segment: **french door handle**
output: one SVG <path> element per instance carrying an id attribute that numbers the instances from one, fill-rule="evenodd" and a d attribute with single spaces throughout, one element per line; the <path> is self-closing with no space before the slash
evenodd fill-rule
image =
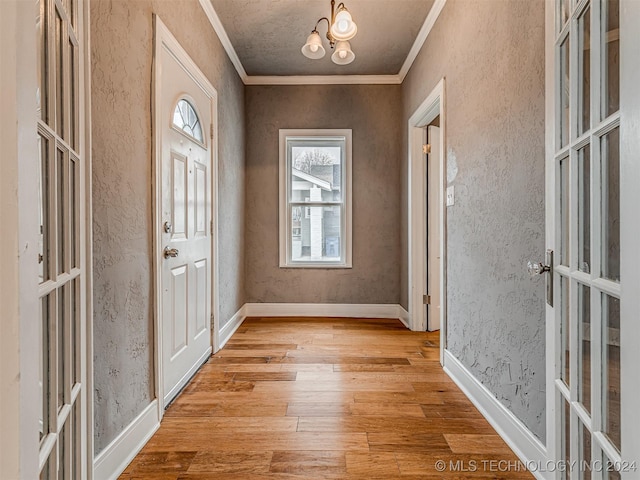
<path id="1" fill-rule="evenodd" d="M 163 254 L 165 259 L 178 257 L 179 253 L 179 249 L 171 248 L 167 246 L 167 247 L 164 248 Z"/>
<path id="2" fill-rule="evenodd" d="M 539 262 L 534 263 L 530 261 L 527 264 L 527 269 L 531 277 L 544 274 L 545 273 L 549 273 L 546 279 L 546 298 L 547 304 L 553 307 L 554 301 L 553 283 L 554 279 L 553 271 L 554 261 L 554 251 L 550 249 L 546 253 L 545 263 Z"/>

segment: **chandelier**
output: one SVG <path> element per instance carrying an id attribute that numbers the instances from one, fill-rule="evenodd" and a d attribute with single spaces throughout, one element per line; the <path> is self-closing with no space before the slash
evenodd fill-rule
<path id="1" fill-rule="evenodd" d="M 354 38 L 357 32 L 357 27 L 345 5 L 341 3 L 335 9 L 335 0 L 331 0 L 331 21 L 328 17 L 323 17 L 318 20 L 313 30 L 309 36 L 301 50 L 306 57 L 312 59 L 319 59 L 324 57 L 325 52 L 320 35 L 317 29 L 319 25 L 323 20 L 327 22 L 328 27 L 326 37 L 329 41 L 330 47 L 335 50 L 331 57 L 332 61 L 338 65 L 347 65 L 354 61 L 355 55 L 351 48 L 349 41 Z"/>

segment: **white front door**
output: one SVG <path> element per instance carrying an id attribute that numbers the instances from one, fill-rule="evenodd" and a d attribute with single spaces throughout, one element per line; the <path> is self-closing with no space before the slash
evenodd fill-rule
<path id="1" fill-rule="evenodd" d="M 162 348 L 163 404 L 167 406 L 211 353 L 211 312 L 212 250 L 211 237 L 212 213 L 211 197 L 212 145 L 211 131 L 213 102 L 211 97 L 190 74 L 186 67 L 167 50 L 162 48 L 162 73 L 160 98 L 161 106 L 162 152 L 160 196 L 161 202 L 159 252 L 161 256 Z"/>
<path id="2" fill-rule="evenodd" d="M 550 459 L 563 466 L 548 474 L 548 478 L 595 479 L 640 478 L 640 452 L 629 449 L 631 443 L 636 443 L 640 434 L 635 416 L 625 415 L 638 398 L 631 383 L 625 383 L 625 370 L 640 365 L 640 350 L 632 333 L 637 331 L 637 311 L 625 310 L 625 302 L 640 294 L 633 290 L 632 275 L 624 276 L 624 264 L 632 261 L 638 240 L 624 232 L 633 232 L 624 222 L 637 215 L 624 187 L 636 171 L 637 151 L 633 162 L 625 163 L 621 150 L 621 132 L 625 127 L 625 116 L 621 114 L 621 97 L 620 79 L 629 65 L 620 54 L 622 0 L 595 0 L 587 1 L 557 0 L 547 4 L 547 98 L 547 245 L 556 254 L 549 280 L 553 280 L 553 298 L 547 308 L 547 390 L 548 400 L 547 445 Z M 626 244 L 634 248 L 620 248 Z"/>
<path id="3" fill-rule="evenodd" d="M 440 243 L 440 198 L 441 193 L 440 178 L 440 127 L 429 125 L 427 131 L 428 143 L 430 147 L 427 157 L 427 278 L 429 301 L 427 308 L 427 331 L 435 331 L 440 329 L 440 264 L 441 260 Z"/>

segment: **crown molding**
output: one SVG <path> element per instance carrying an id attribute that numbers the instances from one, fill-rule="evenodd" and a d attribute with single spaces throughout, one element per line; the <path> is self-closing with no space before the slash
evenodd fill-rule
<path id="1" fill-rule="evenodd" d="M 407 57 L 398 74 L 402 82 L 405 78 L 417 57 L 441 12 L 446 4 L 446 0 L 435 0 L 435 1 L 420 30 L 412 47 L 407 56 Z"/>
<path id="2" fill-rule="evenodd" d="M 397 75 L 324 75 L 322 76 L 248 76 L 244 82 L 247 85 L 343 85 L 366 84 L 382 85 L 383 84 L 392 84 L 397 85 L 402 83 L 402 79 Z"/>
<path id="3" fill-rule="evenodd" d="M 340 75 L 296 76 L 248 76 L 210 0 L 198 0 L 241 79 L 245 85 L 352 85 L 359 84 L 382 85 L 397 85 L 402 83 L 418 55 L 442 10 L 446 4 L 446 0 L 436 0 L 425 20 L 407 57 L 398 74 L 394 75 Z"/>
<path id="4" fill-rule="evenodd" d="M 245 84 L 248 77 L 246 72 L 218 16 L 210 0 L 199 0 L 199 2 L 202 7 L 214 30 L 218 36 L 226 52 L 240 77 Z"/>

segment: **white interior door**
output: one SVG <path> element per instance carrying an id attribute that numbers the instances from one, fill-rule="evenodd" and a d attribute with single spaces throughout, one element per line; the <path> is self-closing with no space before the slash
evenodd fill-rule
<path id="1" fill-rule="evenodd" d="M 625 350 L 621 296 L 627 280 L 619 274 L 629 252 L 621 250 L 621 209 L 630 208 L 621 201 L 621 185 L 626 166 L 621 162 L 620 74 L 624 65 L 620 58 L 620 2 L 616 0 L 589 1 L 555 0 L 547 10 L 547 52 L 552 63 L 548 64 L 547 199 L 547 245 L 555 250 L 553 270 L 553 306 L 547 306 L 548 335 L 547 340 L 548 449 L 550 458 L 570 467 L 551 473 L 552 478 L 593 479 L 638 478 L 638 452 L 626 452 L 622 439 L 623 425 L 634 421 L 622 416 L 624 402 L 638 402 L 622 381 L 621 370 L 622 362 L 638 365 L 640 360 L 639 349 Z M 626 321 L 637 321 L 637 312 L 628 312 Z M 637 427 L 631 436 L 639 436 Z M 627 239 L 631 245 L 638 239 Z"/>
<path id="2" fill-rule="evenodd" d="M 160 236 L 162 311 L 162 350 L 163 402 L 166 407 L 211 353 L 211 306 L 212 256 L 211 233 L 212 226 L 211 183 L 212 157 L 212 98 L 190 74 L 186 67 L 167 50 L 163 48 L 161 90 L 160 94 L 162 127 L 161 217 L 161 232 Z"/>
<path id="3" fill-rule="evenodd" d="M 427 307 L 427 331 L 435 331 L 440 329 L 440 266 L 441 258 L 440 211 L 441 207 L 439 203 L 441 197 L 440 174 L 440 127 L 429 125 L 427 131 L 428 143 L 430 147 L 427 157 L 427 276 L 427 285 L 429 300 Z"/>

